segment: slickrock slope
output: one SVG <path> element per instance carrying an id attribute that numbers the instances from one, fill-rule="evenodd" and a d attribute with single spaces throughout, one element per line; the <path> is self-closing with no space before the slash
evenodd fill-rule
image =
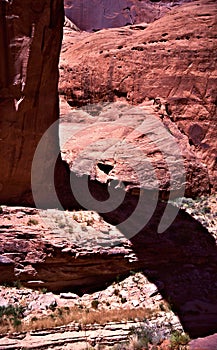
<path id="1" fill-rule="evenodd" d="M 65 97 L 71 106 L 79 106 L 96 103 L 103 101 L 126 101 L 132 104 L 154 109 L 158 117 L 170 130 L 180 142 L 188 155 L 184 154 L 187 159 L 188 181 L 190 185 L 189 195 L 194 195 L 216 189 L 216 115 L 216 73 L 217 25 L 216 20 L 217 10 L 216 1 L 202 0 L 189 3 L 176 8 L 158 20 L 140 29 L 136 27 L 128 27 L 104 30 L 91 34 L 86 33 L 73 35 L 66 31 L 61 57 L 60 68 L 60 91 Z M 87 131 L 87 140 L 89 135 Z"/>
<path id="2" fill-rule="evenodd" d="M 95 0 L 91 0 L 87 1 L 83 0 L 65 0 L 64 3 L 66 15 L 83 30 L 90 31 L 95 31 L 104 28 L 111 28 L 144 22 L 150 23 L 164 15 L 167 12 L 174 6 L 188 1 L 184 0 L 175 0 L 170 1 L 166 0 L 162 1 L 136 0 Z"/>
<path id="3" fill-rule="evenodd" d="M 161 197 L 167 198 L 170 190 L 171 196 L 183 197 L 184 192 L 192 197 L 202 193 L 209 193 L 209 181 L 206 167 L 202 164 L 189 144 L 189 138 L 181 132 L 175 123 L 173 123 L 168 115 L 164 114 L 162 123 L 162 110 L 159 111 L 159 106 L 156 107 L 153 100 L 143 102 L 139 108 L 120 101 L 112 103 L 89 105 L 83 108 L 74 110 L 68 108 L 63 101 L 61 105 L 60 135 L 62 158 L 70 165 L 71 171 L 79 176 L 90 175 L 91 180 L 96 180 L 101 183 L 110 185 L 112 180 L 116 181 L 116 186 L 134 194 L 139 194 L 139 188 L 150 191 L 159 191 Z"/>
<path id="4" fill-rule="evenodd" d="M 57 89 L 58 79 L 58 63 L 62 37 L 62 28 L 64 20 L 64 9 L 62 0 L 43 0 L 37 1 L 22 0 L 18 1 L 0 1 L 0 8 L 0 114 L 1 118 L 0 125 L 1 132 L 0 137 L 0 161 L 1 165 L 0 180 L 0 203 L 27 203 L 32 204 L 31 191 L 31 169 L 33 156 L 38 143 L 42 135 L 52 123 L 58 119 L 58 93 Z M 58 132 L 57 129 L 50 141 L 54 149 L 58 149 Z"/>

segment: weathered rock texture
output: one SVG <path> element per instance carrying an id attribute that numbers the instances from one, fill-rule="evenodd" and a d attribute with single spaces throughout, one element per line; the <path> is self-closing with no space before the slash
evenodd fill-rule
<path id="1" fill-rule="evenodd" d="M 84 0 L 65 0 L 64 3 L 66 15 L 83 30 L 94 31 L 104 28 L 111 28 L 144 22 L 150 23 L 159 18 L 171 9 L 171 7 L 188 1 L 183 0 L 173 1 L 175 0 L 169 1 L 166 0 L 162 1 L 136 0 L 95 0 L 86 1 Z"/>
<path id="2" fill-rule="evenodd" d="M 38 215 L 38 211 L 20 208 L 3 208 L 1 215 L 1 250 L 0 265 L 2 282 L 12 283 L 17 278 L 25 285 L 35 287 L 43 286 L 55 291 L 74 288 L 82 292 L 113 280 L 118 273 L 123 276 L 131 270 L 142 269 L 152 282 L 161 286 L 161 294 L 172 303 L 185 329 L 193 336 L 216 332 L 216 264 L 216 242 L 206 229 L 184 212 L 180 212 L 175 221 L 163 235 L 157 234 L 157 228 L 165 206 L 160 203 L 149 223 L 130 242 L 125 238 L 129 233 L 123 229 L 120 233 L 114 226 L 129 217 L 137 205 L 138 197 L 127 193 L 125 200 L 116 211 L 104 215 L 110 226 L 99 234 L 99 227 L 92 229 L 91 234 L 98 236 L 91 242 L 82 240 L 82 228 L 76 229 L 60 218 L 56 217 L 58 227 L 45 228 L 33 221 L 11 224 L 11 216 L 15 215 L 17 219 L 24 217 Z M 108 30 L 92 35 L 76 33 L 70 39 L 74 49 L 64 46 L 61 69 L 64 74 L 60 87 L 70 103 L 75 106 L 102 101 L 124 100 L 137 105 L 152 100 L 156 106 L 156 117 L 174 125 L 176 132 L 189 138 L 191 145 L 183 142 L 188 156 L 193 152 L 194 157 L 204 164 L 205 174 L 201 170 L 204 166 L 199 166 L 199 175 L 193 179 L 195 188 L 199 188 L 197 181 L 210 178 L 209 185 L 214 186 L 215 147 L 216 93 L 216 58 L 215 51 L 216 25 L 215 20 L 216 2 L 207 0 L 192 3 L 174 11 L 148 26 L 144 25 L 137 27 Z M 0 39 L 1 57 L 0 103 L 1 121 L 1 153 L 0 202 L 28 202 L 31 188 L 30 182 L 32 159 L 40 137 L 58 117 L 57 84 L 58 73 L 57 67 L 64 16 L 61 1 L 17 1 L 1 3 L 1 35 Z M 105 199 L 106 185 L 95 181 L 91 186 L 100 199 Z M 47 145 L 59 150 L 57 127 Z M 143 217 L 149 208 L 140 208 L 139 217 Z M 44 186 L 41 190 L 45 200 L 48 194 Z M 91 229 L 84 227 L 88 238 Z M 77 238 L 73 242 L 71 236 L 73 231 Z M 197 160 L 192 165 L 196 170 Z M 47 159 L 47 169 L 50 164 Z M 62 197 L 66 198 L 63 190 Z"/>
<path id="3" fill-rule="evenodd" d="M 81 177 L 85 174 L 90 176 L 92 180 L 96 180 L 100 183 L 107 184 L 114 180 L 120 189 L 125 186 L 125 191 L 130 191 L 135 194 L 141 189 L 158 192 L 162 198 L 167 198 L 170 190 L 171 196 L 181 197 L 185 194 L 195 196 L 201 193 L 209 193 L 209 185 L 207 169 L 200 161 L 190 146 L 188 137 L 182 133 L 168 115 L 164 114 L 157 104 L 157 108 L 153 100 L 144 102 L 140 108 L 121 102 L 91 105 L 80 109 L 65 111 L 67 106 L 63 107 L 65 115 L 61 118 L 60 129 L 62 158 L 70 165 L 71 171 Z M 196 179 L 200 185 L 196 185 L 192 179 Z"/>
<path id="4" fill-rule="evenodd" d="M 199 338 L 190 342 L 190 350 L 215 350 L 217 346 L 217 334 L 216 334 L 203 338 Z"/>
<path id="5" fill-rule="evenodd" d="M 31 166 L 35 150 L 42 135 L 52 123 L 58 119 L 58 93 L 57 89 L 58 79 L 58 63 L 62 37 L 62 28 L 64 20 L 64 9 L 62 0 L 44 0 L 38 1 L 20 0 L 15 1 L 0 1 L 0 49 L 1 53 L 0 62 L 0 104 L 1 126 L 0 145 L 1 149 L 0 158 L 1 165 L 0 180 L 0 202 L 15 203 L 28 202 L 32 204 L 31 193 Z M 50 141 L 53 146 L 58 148 L 58 130 Z"/>
<path id="6" fill-rule="evenodd" d="M 216 242 L 213 236 L 204 228 L 187 214 L 181 211 L 172 225 L 162 236 L 157 234 L 157 224 L 164 208 L 159 206 L 149 224 L 130 241 L 126 239 L 124 230 L 120 231 L 117 227 L 105 222 L 93 213 L 46 211 L 40 212 L 36 209 L 3 207 L 3 212 L 1 216 L 0 238 L 1 248 L 0 253 L 1 283 L 11 283 L 15 280 L 20 280 L 24 286 L 40 288 L 44 287 L 51 291 L 70 291 L 84 293 L 91 290 L 96 290 L 115 280 L 118 275 L 122 277 L 127 275 L 131 271 L 142 270 L 149 280 L 156 285 L 160 294 L 171 304 L 172 308 L 177 314 L 184 329 L 193 337 L 205 335 L 216 332 L 216 315 L 217 311 L 216 296 L 217 287 L 216 272 L 217 261 Z M 107 218 L 113 224 L 117 223 L 117 219 L 122 220 L 129 214 L 129 210 L 132 206 L 132 198 L 130 198 L 125 210 L 121 209 L 112 217 Z"/>
<path id="7" fill-rule="evenodd" d="M 187 194 L 194 195 L 216 189 L 216 117 L 216 48 L 217 26 L 216 19 L 217 9 L 215 1 L 201 0 L 177 7 L 155 22 L 141 28 L 133 27 L 103 30 L 99 32 L 91 34 L 86 33 L 75 35 L 66 32 L 61 58 L 60 71 L 60 92 L 64 94 L 69 104 L 75 106 L 97 103 L 101 101 L 126 101 L 135 105 L 141 105 L 145 108 L 151 104 L 158 116 L 170 130 L 185 150 L 184 154 L 187 160 L 188 181 L 190 189 Z M 87 133 L 86 138 L 91 136 Z M 113 133 L 109 132 L 111 138 Z M 96 132 L 100 131 L 96 127 Z"/>
<path id="8" fill-rule="evenodd" d="M 50 290 L 57 291 L 66 290 L 69 288 L 74 288 L 78 290 L 95 289 L 112 280 L 119 273 L 123 275 L 127 273 L 131 268 L 132 263 L 136 258 L 132 251 L 130 242 L 115 228 L 108 224 L 103 224 L 97 216 L 85 214 L 67 213 L 55 211 L 49 211 L 39 212 L 38 210 L 29 208 L 9 208 L 5 207 L 1 216 L 1 245 L 0 252 L 1 282 L 6 282 L 11 283 L 16 279 L 20 280 L 24 285 L 34 287 L 45 287 Z M 81 220 L 80 225 L 76 220 Z M 92 223 L 96 224 L 92 227 Z M 14 269 L 12 272 L 12 265 Z"/>
<path id="9" fill-rule="evenodd" d="M 57 350 L 61 350 L 66 347 L 72 350 L 82 350 L 89 346 L 93 347 L 94 349 L 100 346 L 112 348 L 115 344 L 123 344 L 123 348 L 130 338 L 129 334 L 132 329 L 140 331 L 142 327 L 146 328 L 147 327 L 146 323 L 129 321 L 130 322 L 114 322 L 103 325 L 93 324 L 95 325 L 87 325 L 81 328 L 77 325 L 72 324 L 60 327 L 56 327 L 53 329 L 47 329 L 44 331 L 36 331 L 29 333 L 22 333 L 22 335 L 18 334 L 14 335 L 12 339 L 8 337 L 3 337 L 1 340 L 0 350 L 23 349 L 30 350 L 37 349 L 35 350 L 45 349 L 49 350 L 53 349 Z M 166 341 L 157 348 L 159 350 L 167 350 L 170 342 Z M 149 345 L 150 350 L 156 348 L 156 346 Z M 159 330 L 160 326 L 158 322 L 156 329 Z M 148 324 L 149 330 L 151 326 Z M 204 350 L 203 348 L 198 350 Z"/>

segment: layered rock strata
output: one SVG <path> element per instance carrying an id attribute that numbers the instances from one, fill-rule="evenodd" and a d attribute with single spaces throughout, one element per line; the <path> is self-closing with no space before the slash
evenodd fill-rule
<path id="1" fill-rule="evenodd" d="M 141 270 L 157 288 L 155 292 L 169 302 L 173 310 L 178 316 L 185 331 L 194 337 L 205 335 L 216 332 L 216 314 L 217 310 L 216 299 L 216 242 L 213 236 L 204 228 L 187 214 L 181 211 L 174 222 L 164 234 L 157 234 L 157 223 L 161 216 L 164 208 L 158 207 L 153 218 L 148 225 L 130 240 L 126 239 L 126 232 L 115 226 L 117 219 L 124 220 L 129 213 L 121 210 L 112 217 L 106 217 L 110 224 L 102 220 L 97 214 L 85 212 L 62 212 L 54 210 L 40 212 L 36 209 L 3 207 L 3 212 L 1 216 L 1 265 L 1 283 L 13 284 L 16 280 L 21 282 L 25 287 L 42 288 L 57 292 L 70 291 L 83 294 L 94 290 L 98 290 L 115 280 L 126 276 L 132 271 Z"/>

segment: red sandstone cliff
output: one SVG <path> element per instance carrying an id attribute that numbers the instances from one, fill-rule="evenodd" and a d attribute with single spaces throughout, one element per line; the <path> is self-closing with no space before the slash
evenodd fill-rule
<path id="1" fill-rule="evenodd" d="M 103 28 L 111 28 L 144 22 L 150 23 L 161 17 L 173 7 L 189 1 L 189 0 L 168 1 L 168 0 L 159 1 L 139 0 L 89 0 L 90 1 L 82 0 L 65 0 L 64 3 L 66 15 L 82 30 L 93 31 L 99 30 Z"/>
<path id="2" fill-rule="evenodd" d="M 202 191 L 215 184 L 215 146 L 216 96 L 215 92 L 216 66 L 215 44 L 216 34 L 216 2 L 207 0 L 193 3 L 174 11 L 149 26 L 141 26 L 104 31 L 90 36 L 86 34 L 76 34 L 76 38 L 70 37 L 73 48 L 65 43 L 61 67 L 63 73 L 60 88 L 72 105 L 82 105 L 88 102 L 108 101 L 126 101 L 136 104 L 144 103 L 144 108 L 152 108 L 157 118 L 163 118 L 173 128 L 175 135 L 183 135 L 181 142 L 185 146 L 194 170 L 198 169 L 198 175 L 188 183 L 197 190 L 201 186 L 200 179 L 204 179 Z M 163 236 L 157 235 L 157 228 L 165 205 L 161 203 L 147 226 L 127 244 L 126 249 L 119 247 L 105 249 L 100 246 L 98 240 L 91 247 L 78 236 L 79 246 L 74 244 L 71 236 L 66 243 L 65 236 L 72 231 L 63 232 L 60 221 L 61 236 L 59 241 L 54 238 L 54 232 L 43 231 L 44 227 L 31 228 L 23 220 L 17 224 L 8 223 L 14 214 L 18 220 L 37 212 L 22 208 L 8 209 L 4 207 L 1 214 L 1 249 L 0 266 L 2 279 L 11 282 L 19 276 L 24 284 L 38 286 L 41 282 L 52 290 L 60 290 L 65 287 L 90 288 L 95 282 L 97 288 L 104 282 L 113 279 L 117 273 L 123 274 L 134 268 L 140 268 L 155 282 L 163 282 L 162 295 L 172 302 L 185 328 L 195 336 L 216 331 L 216 242 L 209 232 L 186 213 L 180 212 L 176 220 Z M 27 1 L 1 2 L 0 11 L 1 21 L 0 42 L 2 54 L 0 68 L 1 155 L 0 202 L 31 202 L 31 189 L 30 182 L 32 159 L 39 140 L 50 124 L 58 119 L 57 84 L 58 73 L 57 68 L 63 18 L 62 1 Z M 107 219 L 113 224 L 125 218 L 137 204 L 137 198 L 128 193 L 124 207 Z M 49 143 L 59 149 L 56 129 Z M 102 232 L 102 243 L 106 244 L 107 232 Z M 98 184 L 98 190 L 103 194 L 105 189 Z M 111 226 L 111 231 L 115 240 L 117 235 Z"/>
<path id="3" fill-rule="evenodd" d="M 160 98 L 160 103 L 164 109 L 163 113 L 159 105 L 155 106 L 156 112 L 160 118 L 165 117 L 178 135 L 184 140 L 182 146 L 186 149 L 188 162 L 189 186 L 194 189 L 193 194 L 196 194 L 198 189 L 205 193 L 216 184 L 216 155 L 215 150 L 216 130 L 213 126 L 216 120 L 216 43 L 216 5 L 214 1 L 202 0 L 176 8 L 160 19 L 146 27 L 146 25 L 106 30 L 93 34 L 78 34 L 74 37 L 68 36 L 69 43 L 64 42 L 61 67 L 60 89 L 71 104 L 77 106 L 91 102 L 123 100 L 135 104 L 141 104 L 150 99 Z M 0 42 L 2 55 L 0 62 L 1 75 L 0 82 L 1 150 L 0 199 L 2 203 L 32 203 L 31 192 L 31 169 L 33 156 L 41 136 L 54 121 L 58 119 L 58 103 L 57 88 L 58 72 L 57 68 L 62 34 L 63 14 L 63 3 L 56 0 L 51 3 L 42 1 L 32 3 L 28 1 L 18 2 L 1 2 L 1 23 Z M 54 149 L 59 150 L 57 128 L 49 143 Z M 49 169 L 49 157 L 46 162 Z M 43 189 L 46 198 L 48 193 Z M 58 173 L 62 173 L 60 167 Z M 64 188 L 60 193 L 64 194 Z"/>
<path id="4" fill-rule="evenodd" d="M 187 195 L 196 195 L 211 191 L 216 189 L 217 182 L 216 155 L 216 141 L 217 133 L 215 125 L 217 120 L 216 109 L 216 68 L 217 7 L 215 1 L 201 0 L 178 6 L 172 10 L 163 17 L 148 25 L 129 26 L 116 29 L 109 29 L 90 34 L 86 33 L 76 34 L 65 33 L 60 65 L 60 91 L 65 97 L 70 105 L 77 106 L 105 101 L 120 101 L 142 106 L 149 113 L 151 108 L 154 114 L 168 127 L 175 138 L 181 145 L 186 162 L 187 178 Z M 112 171 L 115 175 L 123 180 L 130 181 L 125 168 L 120 169 L 117 165 Z M 140 137 L 136 142 L 149 152 L 153 160 L 156 156 Z M 91 134 L 87 131 L 86 135 L 79 135 L 79 145 L 88 143 L 87 138 L 91 139 Z M 69 162 L 77 155 L 76 146 L 72 143 L 71 155 L 66 156 Z M 100 137 L 105 139 L 109 136 L 104 130 Z M 110 137 L 116 137 L 115 131 L 110 131 Z M 132 126 L 124 119 L 125 128 Z M 82 122 L 90 126 L 91 120 Z M 102 121 L 102 115 L 94 117 Z M 126 131 L 129 139 L 130 130 Z M 96 125 L 96 133 L 100 131 Z M 101 159 L 102 163 L 107 160 Z M 76 124 L 76 120 L 71 121 Z M 166 176 L 164 171 L 164 180 Z"/>
<path id="5" fill-rule="evenodd" d="M 0 61 L 0 148 L 0 160 L 1 164 L 0 179 L 0 203 L 32 203 L 31 192 L 31 169 L 33 156 L 38 143 L 42 135 L 52 123 L 58 119 L 58 93 L 57 89 L 58 79 L 58 63 L 62 37 L 62 29 L 64 18 L 63 0 L 45 0 L 37 1 L 24 0 L 20 1 L 0 1 L 0 50 L 1 54 Z M 50 142 L 58 149 L 58 129 Z"/>

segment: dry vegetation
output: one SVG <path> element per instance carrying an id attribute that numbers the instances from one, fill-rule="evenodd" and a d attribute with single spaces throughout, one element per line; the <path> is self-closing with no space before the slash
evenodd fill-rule
<path id="1" fill-rule="evenodd" d="M 47 329 L 59 326 L 66 325 L 72 322 L 78 323 L 81 329 L 85 327 L 85 325 L 97 323 L 98 324 L 105 324 L 109 322 L 115 322 L 133 320 L 143 320 L 150 317 L 154 314 L 153 310 L 141 308 L 139 309 L 130 309 L 110 310 L 82 309 L 78 307 L 69 308 L 67 307 L 55 309 L 51 314 L 39 318 L 35 316 L 31 318 L 30 322 L 24 322 L 20 319 L 21 322 L 14 323 L 14 318 L 2 317 L 0 321 L 0 334 L 11 333 L 15 331 L 22 332 L 33 330 Z"/>

